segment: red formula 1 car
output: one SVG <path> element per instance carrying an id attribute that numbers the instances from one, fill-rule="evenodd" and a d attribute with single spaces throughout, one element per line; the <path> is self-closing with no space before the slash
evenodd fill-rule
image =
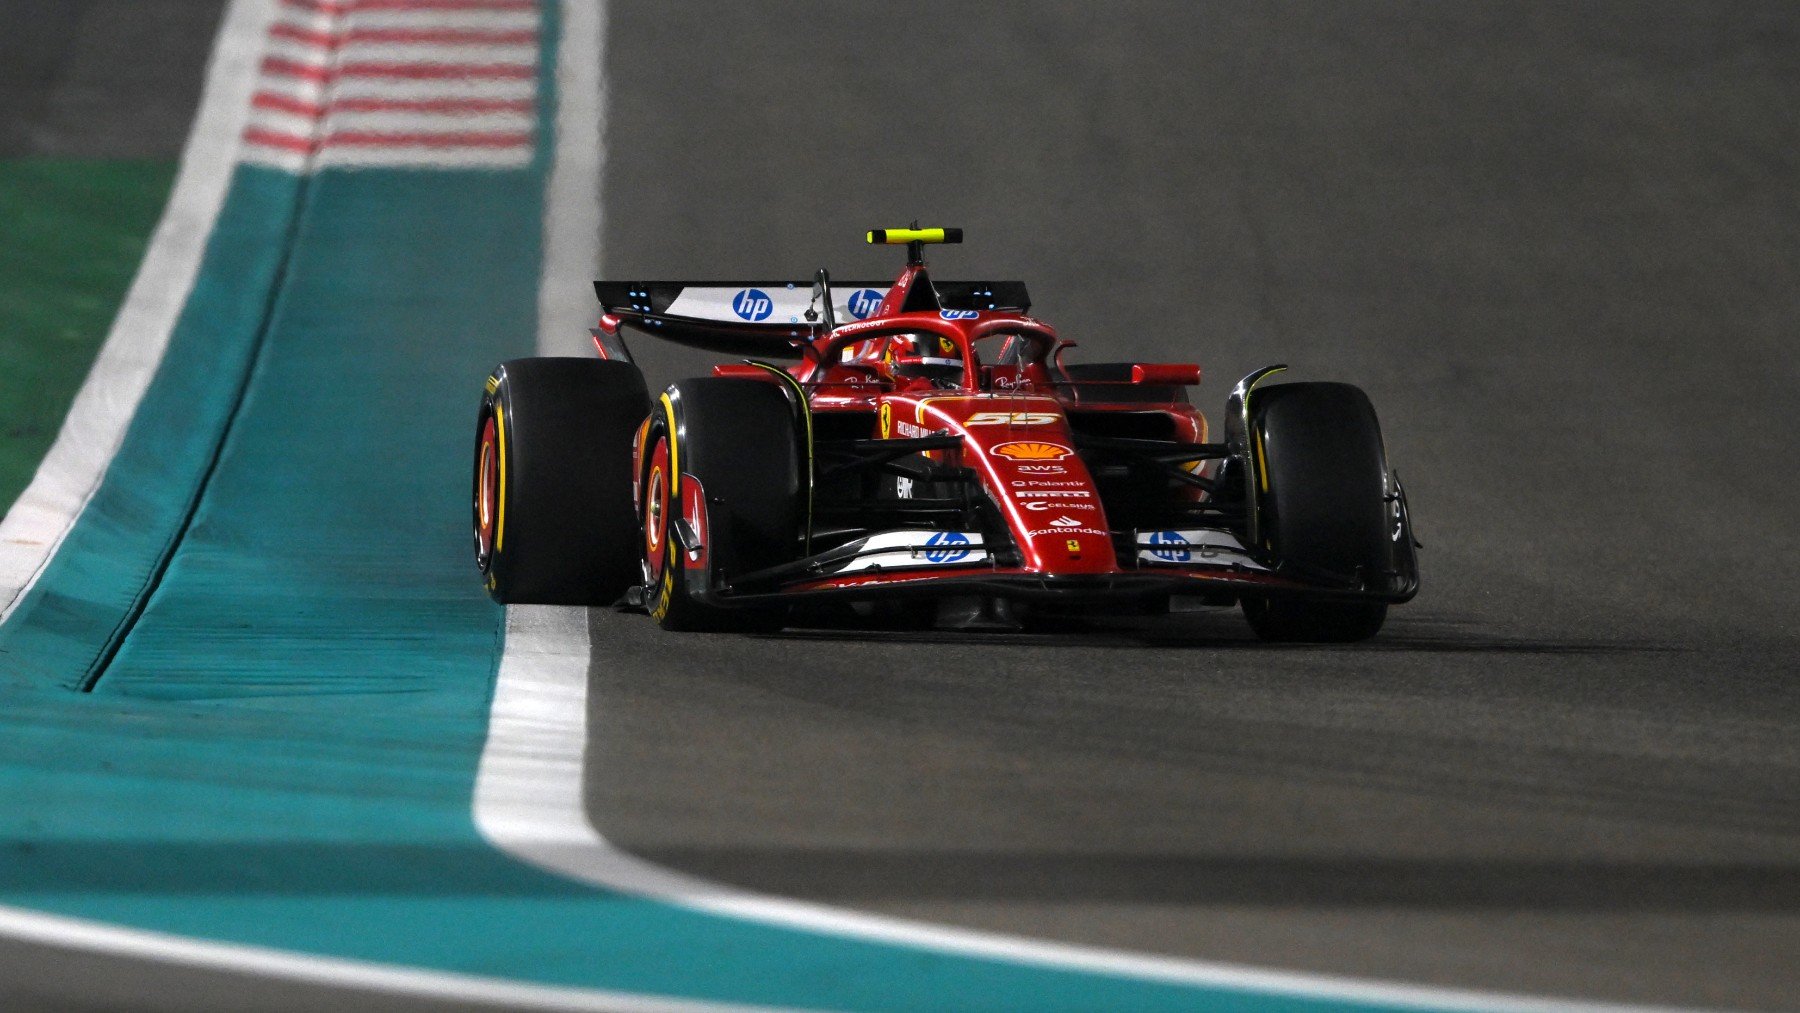
<path id="1" fill-rule="evenodd" d="M 1228 397 L 1221 440 L 1185 394 L 1201 377 L 1196 364 L 1064 363 L 1068 341 L 1031 315 L 1022 282 L 934 282 L 922 257 L 925 243 L 960 242 L 960 229 L 872 231 L 869 242 L 907 245 L 909 261 L 892 284 L 812 282 L 599 282 L 598 359 L 542 358 L 507 361 L 489 376 L 479 415 L 474 495 L 477 559 L 489 592 L 502 603 L 639 604 L 669 630 L 775 628 L 793 619 L 796 605 L 850 605 L 869 622 L 929 625 L 948 596 L 987 602 L 990 610 L 1048 604 L 1143 614 L 1183 595 L 1241 607 L 1257 634 L 1271 640 L 1354 641 L 1376 634 L 1390 604 L 1410 600 L 1419 583 L 1405 496 L 1386 460 L 1375 412 L 1361 390 L 1341 383 L 1260 384 L 1278 365 L 1247 375 Z M 745 358 L 671 385 L 653 401 L 623 339 L 623 329 Z"/>

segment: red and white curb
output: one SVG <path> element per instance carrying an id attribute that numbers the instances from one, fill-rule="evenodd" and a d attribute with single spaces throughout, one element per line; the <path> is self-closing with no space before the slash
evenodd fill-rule
<path id="1" fill-rule="evenodd" d="M 328 167 L 517 169 L 530 165 L 537 146 L 541 17 L 537 0 L 280 0 L 267 37 L 244 139 L 246 161 L 297 173 Z"/>

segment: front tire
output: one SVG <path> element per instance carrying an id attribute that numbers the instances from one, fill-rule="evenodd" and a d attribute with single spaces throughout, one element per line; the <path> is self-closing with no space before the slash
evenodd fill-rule
<path id="1" fill-rule="evenodd" d="M 504 362 L 490 374 L 478 417 L 473 491 L 476 561 L 491 597 L 504 604 L 611 605 L 639 578 L 631 481 L 631 439 L 650 408 L 641 372 L 627 363 L 571 358 L 531 358 Z"/>
<path id="2" fill-rule="evenodd" d="M 1293 383 L 1258 389 L 1253 395 L 1251 433 L 1263 468 L 1258 475 L 1264 548 L 1302 572 L 1372 583 L 1392 568 L 1392 547 L 1385 499 L 1388 473 L 1377 417 L 1367 397 L 1358 387 L 1339 383 Z M 1244 598 L 1241 608 L 1260 639 L 1282 642 L 1355 642 L 1374 636 L 1385 622 L 1387 604 L 1377 601 Z"/>
<path id="3" fill-rule="evenodd" d="M 642 556 L 648 576 L 647 601 L 652 616 L 664 629 L 684 631 L 773 631 L 786 623 L 786 607 L 724 607 L 701 600 L 707 591 L 739 577 L 795 558 L 802 521 L 803 477 L 802 442 L 793 404 L 780 387 L 761 381 L 698 377 L 671 384 L 654 410 L 647 435 L 641 523 L 644 536 Z M 698 554 L 681 542 L 675 524 L 688 512 L 685 497 L 702 494 L 704 523 Z"/>

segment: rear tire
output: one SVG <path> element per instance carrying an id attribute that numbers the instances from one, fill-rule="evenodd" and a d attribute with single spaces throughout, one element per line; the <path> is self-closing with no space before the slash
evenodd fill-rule
<path id="1" fill-rule="evenodd" d="M 1264 467 L 1261 500 L 1263 546 L 1281 560 L 1302 569 L 1369 581 L 1392 566 L 1392 548 L 1385 501 L 1387 468 L 1377 417 L 1365 393 L 1352 385 L 1337 383 L 1294 383 L 1258 389 L 1253 396 L 1252 438 L 1258 443 Z M 1385 602 L 1246 598 L 1241 603 L 1246 618 L 1261 640 L 1288 642 L 1355 642 L 1372 637 L 1384 624 L 1387 608 Z"/>
<path id="2" fill-rule="evenodd" d="M 698 600 L 691 585 L 696 576 L 708 587 L 794 559 L 803 517 L 803 468 L 800 434 L 793 405 L 780 387 L 759 381 L 699 377 L 671 384 L 653 413 L 646 442 L 643 556 L 650 579 L 647 598 L 652 616 L 664 629 L 684 631 L 774 631 L 785 624 L 788 610 L 784 607 L 721 607 Z M 683 487 L 696 481 L 705 494 L 706 531 L 700 532 L 705 566 L 689 570 L 673 529 L 682 512 Z M 653 472 L 667 461 L 680 475 L 662 479 Z"/>
<path id="3" fill-rule="evenodd" d="M 531 358 L 504 362 L 491 373 L 478 417 L 474 485 L 476 561 L 491 597 L 505 604 L 610 605 L 640 578 L 631 481 L 631 439 L 650 408 L 641 372 L 627 363 L 571 358 Z"/>

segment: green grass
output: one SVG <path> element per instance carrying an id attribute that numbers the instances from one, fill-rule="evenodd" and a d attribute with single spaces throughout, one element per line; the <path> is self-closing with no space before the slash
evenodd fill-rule
<path id="1" fill-rule="evenodd" d="M 177 166 L 172 161 L 25 159 L 0 161 L 0 509 L 9 508 L 25 488 L 56 435 L 71 402 L 107 334 L 167 198 Z"/>

